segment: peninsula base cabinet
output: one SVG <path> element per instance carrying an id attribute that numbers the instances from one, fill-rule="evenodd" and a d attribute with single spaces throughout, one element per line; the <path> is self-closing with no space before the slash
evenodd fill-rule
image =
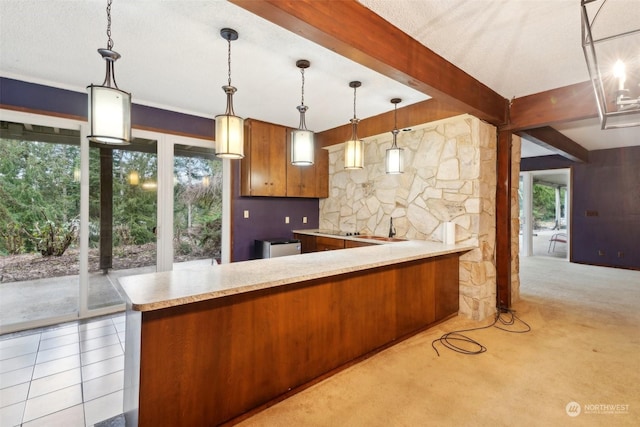
<path id="1" fill-rule="evenodd" d="M 458 313 L 458 254 L 449 254 L 327 277 L 149 311 L 135 311 L 129 304 L 127 308 L 124 405 L 127 426 L 210 426 L 237 422 L 372 353 L 389 346 Z"/>

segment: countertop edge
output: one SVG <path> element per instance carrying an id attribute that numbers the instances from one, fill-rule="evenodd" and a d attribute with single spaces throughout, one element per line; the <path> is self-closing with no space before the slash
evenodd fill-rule
<path id="1" fill-rule="evenodd" d="M 135 311 L 146 312 L 257 291 L 343 274 L 396 264 L 468 251 L 477 247 L 469 245 L 446 245 L 436 242 L 428 242 L 406 241 L 334 251 L 318 252 L 277 258 L 248 261 L 182 271 L 173 271 L 127 276 L 119 279 L 122 288 L 125 292 L 128 306 Z M 239 280 L 244 280 L 242 285 L 228 285 Z M 222 283 L 219 288 L 213 289 L 215 282 Z M 255 275 L 263 275 L 264 279 L 256 279 Z M 345 257 L 347 250 L 351 256 Z M 329 265 L 320 269 L 319 265 Z M 190 285 L 194 290 L 188 291 Z"/>

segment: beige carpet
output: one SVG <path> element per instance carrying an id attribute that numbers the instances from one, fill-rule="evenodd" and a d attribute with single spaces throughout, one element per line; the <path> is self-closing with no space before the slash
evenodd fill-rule
<path id="1" fill-rule="evenodd" d="M 489 349 L 481 355 L 462 355 L 440 347 L 440 358 L 432 349 L 431 342 L 446 332 L 478 325 L 463 318 L 455 318 L 386 350 L 244 421 L 241 426 L 510 426 L 639 426 L 640 420 L 640 272 L 580 265 L 545 257 L 523 258 L 521 265 L 521 301 L 515 304 L 517 315 L 532 327 L 532 331 L 524 334 L 509 333 L 495 328 L 467 333 Z M 567 406 L 576 401 L 572 411 L 567 412 Z"/>

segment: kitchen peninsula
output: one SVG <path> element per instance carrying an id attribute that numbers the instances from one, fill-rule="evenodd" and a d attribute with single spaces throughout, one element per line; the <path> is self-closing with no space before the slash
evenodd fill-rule
<path id="1" fill-rule="evenodd" d="M 286 397 L 348 365 L 458 313 L 458 256 L 474 247 L 422 241 L 402 241 L 336 251 L 329 251 L 125 277 L 120 279 L 127 301 L 124 408 L 127 425 L 217 425 L 234 420 Z"/>

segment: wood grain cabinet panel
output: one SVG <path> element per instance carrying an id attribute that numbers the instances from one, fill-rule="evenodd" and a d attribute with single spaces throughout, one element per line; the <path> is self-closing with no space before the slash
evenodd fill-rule
<path id="1" fill-rule="evenodd" d="M 375 245 L 377 243 L 371 243 L 359 241 L 347 240 L 345 238 L 344 244 L 345 248 L 351 248 L 367 246 Z"/>
<path id="2" fill-rule="evenodd" d="M 305 166 L 292 165 L 290 159 L 290 128 L 253 119 L 246 119 L 245 124 L 245 156 L 241 161 L 241 196 L 248 196 L 323 198 L 328 197 L 328 151 L 317 146 L 315 152 L 315 161 L 313 165 Z"/>
<path id="3" fill-rule="evenodd" d="M 241 196 L 261 196 L 282 197 L 286 196 L 287 187 L 286 162 L 286 148 L 284 142 L 286 140 L 287 128 L 283 126 L 268 123 L 248 118 L 245 122 L 245 156 L 241 161 Z"/>
<path id="4" fill-rule="evenodd" d="M 326 237 L 324 236 L 316 236 L 316 251 L 323 251 L 330 250 L 345 249 L 345 240 L 343 239 Z"/>
<path id="5" fill-rule="evenodd" d="M 125 414 L 127 425 L 154 426 L 205 426 L 238 421 L 255 411 L 302 389 L 309 383 L 332 374 L 354 362 L 427 328 L 438 318 L 457 314 L 457 304 L 451 305 L 457 292 L 458 256 L 451 255 L 403 263 L 305 281 L 277 287 L 140 313 L 127 308 L 127 350 L 125 366 Z M 438 310 L 439 296 L 444 296 L 446 303 Z"/>
<path id="6" fill-rule="evenodd" d="M 294 239 L 300 240 L 301 244 L 301 253 L 311 253 L 317 251 L 316 246 L 316 236 L 311 236 L 306 234 L 302 234 L 294 233 L 293 235 Z"/>

